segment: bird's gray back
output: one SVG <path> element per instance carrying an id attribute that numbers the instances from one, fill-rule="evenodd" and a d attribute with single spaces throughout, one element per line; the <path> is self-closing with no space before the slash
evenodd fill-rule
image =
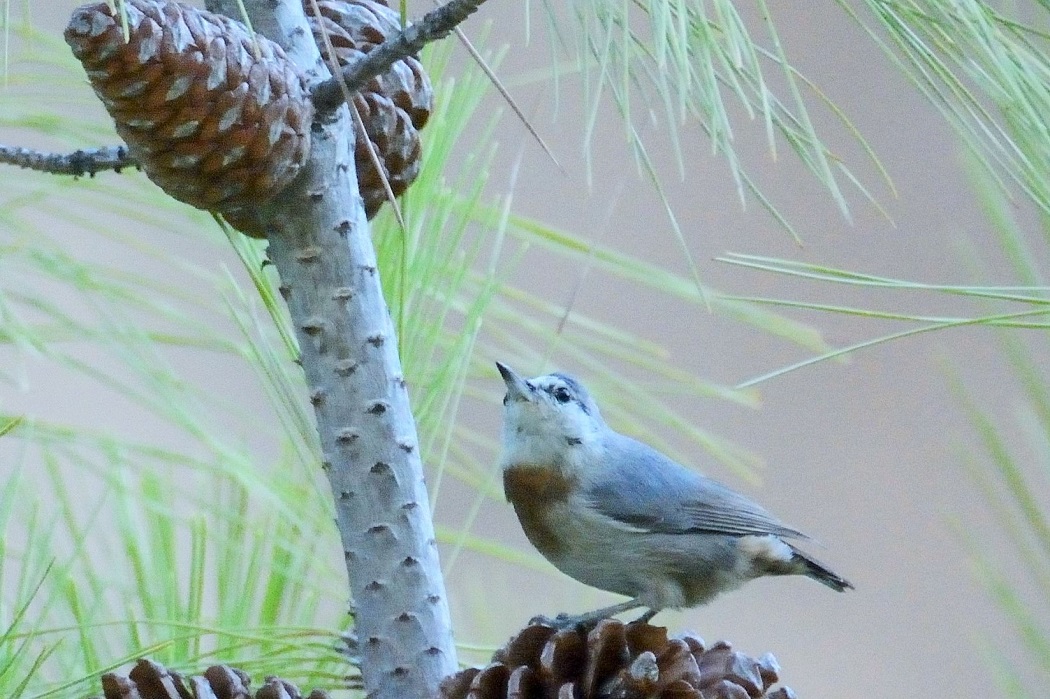
<path id="1" fill-rule="evenodd" d="M 585 497 L 603 514 L 619 521 L 651 532 L 673 534 L 706 533 L 732 536 L 765 535 L 806 538 L 801 532 L 785 525 L 756 503 L 713 480 L 687 469 L 646 444 L 609 430 L 605 438 L 601 475 L 594 483 L 584 483 Z"/>

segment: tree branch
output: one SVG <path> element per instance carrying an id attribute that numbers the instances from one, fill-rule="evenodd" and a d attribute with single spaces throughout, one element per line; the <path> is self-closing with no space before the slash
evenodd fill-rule
<path id="1" fill-rule="evenodd" d="M 377 260 L 359 190 L 353 154 L 354 130 L 345 106 L 315 116 L 310 156 L 299 176 L 272 201 L 260 206 L 259 219 L 269 241 L 269 255 L 280 276 L 280 289 L 294 323 L 302 365 L 316 417 L 322 463 L 332 489 L 354 611 L 355 633 L 365 694 L 372 699 L 421 699 L 435 696 L 442 679 L 457 669 L 456 653 L 415 426 L 397 347 L 397 338 L 382 291 Z M 299 0 L 242 0 L 253 26 L 284 47 L 306 74 L 319 81 L 328 77 Z M 241 13 L 234 0 L 209 0 L 209 8 Z"/>
<path id="2" fill-rule="evenodd" d="M 417 53 L 428 43 L 445 37 L 483 4 L 486 0 L 451 0 L 444 5 L 428 13 L 419 21 L 406 27 L 402 31 L 386 40 L 355 63 L 345 67 L 342 73 L 318 84 L 312 89 L 312 97 L 315 106 L 319 112 L 332 110 L 345 102 L 344 96 L 360 89 L 368 80 L 384 72 L 397 61 Z"/>
<path id="3" fill-rule="evenodd" d="M 15 165 L 22 168 L 59 175 L 71 175 L 75 177 L 86 175 L 93 176 L 98 172 L 112 170 L 118 173 L 125 168 L 138 166 L 137 161 L 130 155 L 126 146 L 107 146 L 95 149 L 78 150 L 69 154 L 45 152 L 27 148 L 0 144 L 0 163 Z"/>

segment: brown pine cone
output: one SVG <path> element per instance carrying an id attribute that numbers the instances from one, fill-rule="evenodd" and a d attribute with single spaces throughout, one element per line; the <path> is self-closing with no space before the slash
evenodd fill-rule
<path id="1" fill-rule="evenodd" d="M 355 150 L 355 157 L 360 189 L 368 218 L 372 218 L 386 200 L 382 182 L 368 152 L 367 142 L 374 145 L 394 195 L 400 195 L 416 179 L 420 169 L 421 146 L 418 132 L 429 118 L 434 100 L 430 81 L 417 58 L 410 57 L 397 62 L 386 72 L 369 80 L 352 99 L 365 125 L 367 141 L 358 133 Z M 323 54 L 326 46 L 323 34 L 327 32 L 340 66 L 352 63 L 401 29 L 399 14 L 377 0 L 319 0 L 320 18 L 313 16 L 311 0 L 303 0 L 304 7 L 310 20 L 316 41 Z"/>
<path id="2" fill-rule="evenodd" d="M 464 670 L 446 679 L 442 685 L 442 698 L 448 699 L 673 699 L 794 699 L 794 693 L 788 688 L 770 689 L 778 680 L 779 667 L 770 653 L 756 660 L 733 650 L 729 643 L 721 642 L 706 650 L 702 640 L 690 634 L 669 640 L 666 628 L 634 623 L 626 625 L 616 619 L 606 619 L 586 634 L 573 630 L 556 631 L 548 626 L 530 625 L 496 652 L 489 666 Z"/>
<path id="3" fill-rule="evenodd" d="M 232 224 L 248 234 L 261 235 L 249 219 L 241 219 L 255 207 L 271 199 L 297 175 L 309 153 L 312 110 L 304 79 L 279 46 L 261 36 L 253 36 L 242 23 L 179 3 L 160 0 L 125 0 L 130 38 L 125 42 L 119 14 L 115 17 L 105 1 L 77 8 L 65 32 L 65 39 L 84 66 L 92 86 L 116 122 L 116 129 L 148 176 L 168 194 L 195 207 L 223 213 Z"/>
<path id="4" fill-rule="evenodd" d="M 251 679 L 247 674 L 238 669 L 223 665 L 209 667 L 202 676 L 192 676 L 188 680 L 178 673 L 167 670 L 163 665 L 141 658 L 126 678 L 113 672 L 102 676 L 104 699 L 253 699 L 250 689 Z M 254 699 L 303 699 L 299 689 L 293 684 L 276 677 L 269 677 L 254 695 Z M 329 699 L 328 694 L 322 690 L 313 690 L 306 699 Z"/>

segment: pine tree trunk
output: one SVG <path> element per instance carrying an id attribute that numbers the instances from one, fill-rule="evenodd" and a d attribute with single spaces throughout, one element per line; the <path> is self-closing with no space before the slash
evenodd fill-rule
<path id="1" fill-rule="evenodd" d="M 456 670 L 456 656 L 414 423 L 397 350 L 397 340 L 384 298 L 352 156 L 352 124 L 345 107 L 314 124 L 310 160 L 300 177 L 265 210 L 271 259 L 281 277 L 281 290 L 291 312 L 301 350 L 301 361 L 315 411 L 326 473 L 332 486 L 353 601 L 364 684 L 370 698 L 433 697 L 442 678 Z M 284 47 L 298 64 L 322 77 L 326 77 L 298 1 L 243 0 L 255 29 Z M 211 0 L 208 8 L 239 19 L 237 0 Z"/>

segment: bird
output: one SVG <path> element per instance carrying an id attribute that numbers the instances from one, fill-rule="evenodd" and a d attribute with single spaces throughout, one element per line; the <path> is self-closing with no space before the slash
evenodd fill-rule
<path id="1" fill-rule="evenodd" d="M 646 608 L 639 621 L 648 623 L 661 610 L 697 607 L 750 580 L 765 576 L 804 575 L 840 592 L 855 588 L 851 583 L 797 547 L 794 542 L 810 538 L 739 493 L 680 464 L 654 448 L 609 428 L 584 384 L 564 372 L 525 379 L 504 363 L 495 363 L 505 384 L 500 463 L 505 493 L 529 541 L 554 567 L 583 584 L 629 597 L 627 601 L 573 617 L 562 614 L 555 620 L 540 618 L 561 627 L 587 627 L 615 614 Z"/>

